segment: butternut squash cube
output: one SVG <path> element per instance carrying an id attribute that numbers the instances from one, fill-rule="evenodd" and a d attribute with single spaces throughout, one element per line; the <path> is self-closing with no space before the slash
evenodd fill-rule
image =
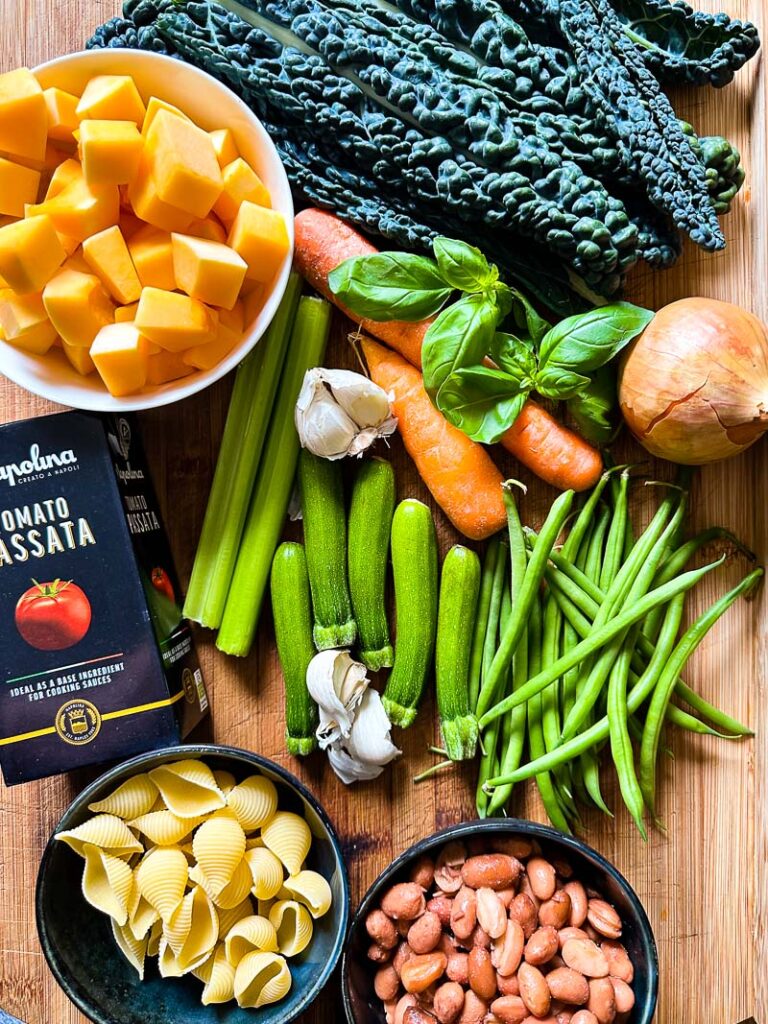
<path id="1" fill-rule="evenodd" d="M 80 245 L 80 240 L 69 236 L 63 235 L 57 232 L 60 241 L 68 258 L 70 258 L 74 256 Z M 86 266 L 86 270 L 88 270 L 87 265 Z"/>
<path id="2" fill-rule="evenodd" d="M 185 231 L 194 218 L 193 214 L 182 210 L 160 199 L 157 183 L 153 174 L 151 162 L 145 148 L 142 155 L 137 175 L 128 187 L 128 196 L 134 213 L 144 222 L 167 232 L 176 231 Z"/>
<path id="3" fill-rule="evenodd" d="M 220 167 L 223 168 L 239 157 L 239 153 L 231 131 L 225 128 L 213 131 L 209 133 Z"/>
<path id="4" fill-rule="evenodd" d="M 242 334 L 244 330 L 245 321 L 244 308 L 244 302 L 239 298 L 231 310 L 221 309 L 218 310 L 220 324 L 238 332 Z"/>
<path id="5" fill-rule="evenodd" d="M 142 135 L 146 136 L 158 112 L 162 110 L 188 121 L 192 120 L 185 113 L 175 106 L 157 97 L 153 96 L 149 98 L 146 109 L 146 113 L 142 127 Z"/>
<path id="6" fill-rule="evenodd" d="M 79 152 L 85 179 L 89 186 L 129 184 L 137 173 L 143 147 L 143 140 L 134 122 L 110 120 L 82 120 L 80 127 Z"/>
<path id="7" fill-rule="evenodd" d="M 144 222 L 142 221 L 132 213 L 123 209 L 120 215 L 119 226 L 124 238 L 128 241 L 131 238 L 144 226 Z"/>
<path id="8" fill-rule="evenodd" d="M 18 294 L 39 293 L 65 260 L 66 254 L 50 217 L 36 215 L 6 225 L 0 229 L 0 273 L 10 287 Z"/>
<path id="9" fill-rule="evenodd" d="M 271 198 L 268 190 L 254 170 L 240 157 L 224 167 L 222 172 L 223 184 L 223 191 L 214 206 L 214 211 L 224 223 L 230 227 L 236 216 L 243 201 L 248 201 L 266 207 L 271 207 Z"/>
<path id="10" fill-rule="evenodd" d="M 146 110 L 136 85 L 130 76 L 118 75 L 102 75 L 92 78 L 87 84 L 76 109 L 77 116 L 81 121 L 87 119 L 132 121 L 140 127 L 143 123 Z"/>
<path id="11" fill-rule="evenodd" d="M 102 327 L 114 323 L 114 306 L 104 291 L 98 278 L 91 274 L 83 274 L 76 270 L 61 270 L 46 286 L 43 292 L 43 302 L 49 318 L 64 341 L 73 346 L 89 347 Z"/>
<path id="12" fill-rule="evenodd" d="M 149 354 L 147 340 L 132 323 L 113 323 L 101 328 L 90 348 L 90 355 L 101 377 L 110 393 L 114 396 L 119 397 L 133 393 L 141 389 L 146 383 Z"/>
<path id="13" fill-rule="evenodd" d="M 269 282 L 274 277 L 290 248 L 289 238 L 284 218 L 280 213 L 246 200 L 241 205 L 229 234 L 228 243 L 248 264 L 247 278 L 263 283 Z"/>
<path id="14" fill-rule="evenodd" d="M 197 237 L 204 238 L 224 244 L 226 243 L 227 234 L 220 222 L 211 214 L 208 218 L 194 219 L 186 229 L 185 233 Z"/>
<path id="15" fill-rule="evenodd" d="M 6 292 L 0 302 L 0 324 L 5 340 L 16 347 L 37 355 L 43 355 L 51 348 L 56 337 L 56 331 L 46 313 L 41 296 L 38 292 L 22 295 Z"/>
<path id="16" fill-rule="evenodd" d="M 201 370 L 208 370 L 217 365 L 226 357 L 239 342 L 242 337 L 240 333 L 220 324 L 216 338 L 209 343 L 188 348 L 183 354 L 183 360 L 191 366 Z"/>
<path id="17" fill-rule="evenodd" d="M 82 241 L 86 238 L 118 222 L 119 218 L 119 194 L 117 185 L 89 186 L 83 177 L 70 183 L 56 196 L 28 209 L 28 216 L 40 213 L 48 215 L 59 233 Z"/>
<path id="18" fill-rule="evenodd" d="M 128 305 L 116 307 L 114 318 L 115 323 L 124 322 L 133 322 L 138 308 L 138 300 Z"/>
<path id="19" fill-rule="evenodd" d="M 157 353 L 149 355 L 146 381 L 147 385 L 157 386 L 186 376 L 194 372 L 194 367 L 185 362 L 182 354 L 161 350 Z"/>
<path id="20" fill-rule="evenodd" d="M 210 305 L 231 309 L 236 302 L 248 265 L 234 250 L 221 243 L 174 233 L 172 237 L 174 269 L 176 286 L 190 296 Z"/>
<path id="21" fill-rule="evenodd" d="M 0 157 L 0 214 L 24 217 L 25 204 L 35 204 L 41 177 L 41 173 Z"/>
<path id="22" fill-rule="evenodd" d="M 43 90 L 35 76 L 26 67 L 0 74 L 0 151 L 10 156 L 40 161 L 44 160 L 47 140 L 48 114 Z"/>
<path id="23" fill-rule="evenodd" d="M 179 352 L 190 347 L 215 340 L 218 325 L 217 318 L 203 303 L 191 297 L 174 292 L 149 287 L 143 289 L 135 319 L 135 326 L 145 337 L 171 352 Z"/>
<path id="24" fill-rule="evenodd" d="M 152 287 L 164 290 L 173 291 L 176 287 L 173 263 L 173 254 L 171 234 L 145 224 L 128 242 L 128 248 L 142 287 Z"/>
<path id="25" fill-rule="evenodd" d="M 76 111 L 80 99 L 73 94 L 55 87 L 44 90 L 44 95 L 47 111 L 47 130 L 49 139 L 61 142 L 71 143 L 73 139 L 73 132 L 79 128 L 79 120 Z"/>
<path id="26" fill-rule="evenodd" d="M 83 241 L 83 257 L 109 293 L 116 301 L 123 305 L 138 301 L 141 293 L 141 285 L 127 246 L 119 226 L 115 225 Z"/>
<path id="27" fill-rule="evenodd" d="M 84 376 L 87 376 L 95 371 L 95 365 L 90 355 L 89 347 L 71 345 L 62 339 L 62 348 L 67 359 L 77 372 Z"/>
<path id="28" fill-rule="evenodd" d="M 61 270 L 75 270 L 82 274 L 93 276 L 91 268 L 85 260 L 81 249 L 78 246 L 68 257 L 62 265 Z"/>
<path id="29" fill-rule="evenodd" d="M 159 110 L 146 136 L 146 149 L 159 199 L 198 218 L 206 217 L 221 194 L 223 186 L 221 171 L 210 136 L 190 121 L 184 120 L 164 110 Z"/>
<path id="30" fill-rule="evenodd" d="M 82 178 L 82 167 L 78 160 L 73 158 L 69 158 L 57 165 L 52 174 L 45 195 L 45 200 L 54 198 L 75 181 Z"/>

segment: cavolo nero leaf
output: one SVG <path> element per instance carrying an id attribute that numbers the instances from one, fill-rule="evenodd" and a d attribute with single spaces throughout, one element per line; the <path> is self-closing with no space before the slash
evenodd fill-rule
<path id="1" fill-rule="evenodd" d="M 422 363 L 424 386 L 437 408 L 444 412 L 441 397 L 442 389 L 447 381 L 457 370 L 479 365 L 489 350 L 501 314 L 494 298 L 480 294 L 465 296 L 442 311 L 426 332 L 422 348 Z"/>
<path id="2" fill-rule="evenodd" d="M 599 307 L 588 312 L 564 319 L 549 331 L 542 340 L 539 351 L 539 368 L 559 367 L 578 373 L 592 372 L 609 361 L 646 327 L 654 315 L 652 311 L 624 302 L 620 302 Z"/>
<path id="3" fill-rule="evenodd" d="M 459 240 L 439 236 L 434 240 L 433 249 L 438 268 L 445 282 L 454 288 L 470 293 L 483 291 L 495 284 L 499 276 L 498 268 L 494 265 L 490 264 L 479 249 Z"/>
<path id="4" fill-rule="evenodd" d="M 616 424 L 612 415 L 616 408 L 616 374 L 613 366 L 604 366 L 597 370 L 586 387 L 567 401 L 567 408 L 574 421 L 579 432 L 590 442 L 597 445 L 608 444 L 616 431 Z"/>
<path id="5" fill-rule="evenodd" d="M 475 441 L 486 443 L 495 443 L 514 422 L 526 401 L 528 389 L 523 389 L 513 377 L 502 371 L 481 366 L 474 366 L 456 370 L 446 381 L 440 392 L 441 409 L 448 420 Z"/>
<path id="6" fill-rule="evenodd" d="M 352 312 L 359 317 L 382 321 L 400 320 L 412 322 L 423 320 L 437 313 L 455 291 L 442 277 L 435 262 L 429 258 L 409 253 L 384 252 L 345 260 L 328 275 L 330 291 Z"/>

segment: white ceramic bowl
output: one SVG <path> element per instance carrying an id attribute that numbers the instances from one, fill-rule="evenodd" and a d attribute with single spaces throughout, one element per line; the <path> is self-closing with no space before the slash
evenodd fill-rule
<path id="1" fill-rule="evenodd" d="M 129 50 L 96 50 L 64 56 L 33 69 L 43 88 L 55 86 L 79 95 L 90 78 L 100 74 L 131 74 L 145 102 L 152 95 L 178 106 L 205 130 L 230 128 L 242 157 L 252 165 L 270 191 L 273 208 L 285 216 L 291 246 L 282 265 L 268 289 L 268 295 L 254 321 L 247 325 L 242 340 L 221 363 L 206 371 L 197 371 L 182 379 L 122 398 L 111 397 L 96 373 L 85 378 L 77 373 L 60 352 L 53 351 L 45 356 L 35 356 L 0 341 L 0 371 L 12 381 L 37 394 L 62 404 L 88 410 L 123 411 L 153 408 L 172 403 L 201 391 L 236 367 L 261 338 L 272 319 L 284 293 L 291 267 L 293 248 L 293 206 L 288 180 L 276 149 L 257 117 L 232 91 L 202 71 L 174 59 L 149 52 Z"/>

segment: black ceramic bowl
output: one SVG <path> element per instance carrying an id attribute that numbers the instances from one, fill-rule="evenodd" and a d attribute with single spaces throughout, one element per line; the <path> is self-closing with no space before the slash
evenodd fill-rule
<path id="1" fill-rule="evenodd" d="M 491 835 L 517 835 L 537 839 L 545 856 L 564 858 L 573 866 L 575 877 L 602 893 L 621 915 L 623 926 L 622 940 L 634 965 L 633 988 L 636 1000 L 630 1024 L 650 1024 L 655 1012 L 658 983 L 658 964 L 655 940 L 644 908 L 626 879 L 600 854 L 582 841 L 552 828 L 528 821 L 515 819 L 488 819 L 463 823 L 443 830 L 415 844 L 393 861 L 368 890 L 353 919 L 342 962 L 342 981 L 344 1005 L 348 1024 L 386 1024 L 381 1002 L 372 990 L 375 967 L 366 956 L 370 941 L 365 928 L 366 915 L 378 906 L 383 895 L 395 882 L 407 880 L 409 868 L 418 857 L 426 853 L 436 854 L 441 847 L 452 841 L 476 838 L 484 833 Z"/>
<path id="2" fill-rule="evenodd" d="M 108 771 L 79 794 L 62 817 L 56 832 L 75 827 L 92 815 L 87 805 L 104 797 L 126 779 L 164 763 L 187 758 L 202 758 L 214 769 L 228 769 L 238 781 L 257 770 L 272 780 L 278 789 L 280 808 L 304 815 L 314 836 L 307 864 L 328 878 L 334 899 L 328 914 L 314 922 L 313 940 L 304 952 L 290 961 L 293 984 L 289 993 L 282 1001 L 254 1010 L 239 1008 L 236 1003 L 206 1006 L 200 1005 L 201 983 L 191 975 L 178 979 L 160 977 L 153 960 L 142 982 L 115 945 L 108 917 L 88 904 L 81 894 L 82 859 L 64 843 L 51 839 L 44 852 L 37 880 L 36 903 L 37 925 L 42 948 L 53 975 L 75 1005 L 95 1024 L 254 1024 L 285 1024 L 297 1020 L 318 995 L 338 963 L 349 919 L 348 881 L 339 842 L 329 818 L 312 794 L 290 773 L 272 761 L 243 750 L 217 745 L 186 745 L 143 754 Z"/>

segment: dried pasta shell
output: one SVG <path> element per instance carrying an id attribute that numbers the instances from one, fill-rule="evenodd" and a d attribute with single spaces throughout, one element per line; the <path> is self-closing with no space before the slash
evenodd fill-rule
<path id="1" fill-rule="evenodd" d="M 116 857 L 130 855 L 136 852 L 143 852 L 143 846 L 121 818 L 111 814 L 100 814 L 89 819 L 76 828 L 57 833 L 56 838 L 70 846 L 77 853 L 84 857 L 84 845 L 89 844 L 99 848 Z"/>
<path id="2" fill-rule="evenodd" d="M 163 936 L 159 941 L 158 962 L 160 976 L 165 978 L 172 977 L 182 977 L 185 973 L 180 966 L 171 946 Z"/>
<path id="3" fill-rule="evenodd" d="M 238 865 L 230 881 L 217 895 L 212 897 L 214 902 L 219 909 L 226 910 L 240 905 L 249 894 L 253 884 L 252 876 L 248 862 L 243 858 Z"/>
<path id="4" fill-rule="evenodd" d="M 204 962 L 215 947 L 219 932 L 218 916 L 208 894 L 200 887 L 196 886 L 184 898 L 164 928 L 164 936 L 173 951 L 179 966 L 185 973 Z"/>
<path id="5" fill-rule="evenodd" d="M 125 925 L 128 919 L 128 909 L 134 885 L 134 876 L 132 870 L 125 862 L 100 848 L 86 843 L 83 848 L 85 863 L 82 880 L 82 891 L 85 898 L 91 905 L 113 918 L 121 926 Z"/>
<path id="6" fill-rule="evenodd" d="M 313 931 L 312 919 L 306 908 L 294 900 L 278 900 L 272 907 L 269 913 L 269 919 L 276 930 L 279 950 L 284 955 L 289 957 L 297 955 L 305 949 L 311 940 Z"/>
<path id="7" fill-rule="evenodd" d="M 161 919 L 158 912 L 139 892 L 138 886 L 134 886 L 134 897 L 129 911 L 128 926 L 135 940 L 139 940 L 145 937 L 155 923 Z"/>
<path id="8" fill-rule="evenodd" d="M 256 950 L 278 952 L 278 944 L 277 933 L 274 926 L 267 918 L 256 915 L 252 915 L 241 920 L 230 929 L 225 938 L 226 955 L 229 962 L 235 967 L 248 952 Z"/>
<path id="9" fill-rule="evenodd" d="M 187 836 L 198 823 L 200 819 L 180 818 L 168 809 L 146 813 L 130 821 L 130 826 L 138 830 L 153 844 L 159 846 L 174 846 Z"/>
<path id="10" fill-rule="evenodd" d="M 227 798 L 228 806 L 233 810 L 245 832 L 250 832 L 265 825 L 272 819 L 277 809 L 278 801 L 277 791 L 273 783 L 263 775 L 252 775 L 233 788 Z"/>
<path id="11" fill-rule="evenodd" d="M 198 818 L 225 806 L 226 798 L 219 788 L 212 771 L 203 761 L 192 759 L 188 759 L 159 766 L 149 773 L 151 779 L 157 787 L 169 810 L 181 818 Z"/>
<path id="12" fill-rule="evenodd" d="M 219 944 L 216 948 L 214 955 L 208 962 L 211 966 L 209 975 L 205 980 L 205 985 L 201 999 L 203 1005 L 219 1004 L 228 1002 L 234 998 L 235 968 L 228 962 L 223 944 Z"/>
<path id="13" fill-rule="evenodd" d="M 304 869 L 297 874 L 286 879 L 283 884 L 283 888 L 288 894 L 288 899 L 294 899 L 307 907 L 313 918 L 317 919 L 323 916 L 329 909 L 332 903 L 332 893 L 328 881 L 320 874 L 312 870 Z"/>
<path id="14" fill-rule="evenodd" d="M 113 935 L 116 943 L 124 956 L 137 972 L 140 980 L 144 981 L 144 967 L 148 942 L 148 937 L 137 939 L 127 926 L 120 927 L 113 918 L 111 922 Z"/>
<path id="15" fill-rule="evenodd" d="M 242 902 L 232 909 L 219 909 L 218 913 L 219 921 L 219 933 L 222 940 L 232 927 L 238 922 L 254 913 L 253 905 L 249 897 L 242 901 Z"/>
<path id="16" fill-rule="evenodd" d="M 245 859 L 250 869 L 253 881 L 252 893 L 259 900 L 270 900 L 279 892 L 283 884 L 284 874 L 284 869 L 279 859 L 272 851 L 265 848 L 254 848 L 246 852 Z"/>
<path id="17" fill-rule="evenodd" d="M 296 875 L 301 869 L 311 846 L 311 832 L 304 818 L 291 812 L 278 811 L 262 830 L 262 837 L 267 848 L 271 850 L 285 866 L 289 875 Z"/>
<path id="18" fill-rule="evenodd" d="M 246 849 L 249 850 L 255 848 L 263 848 L 265 844 L 261 836 L 249 836 L 246 841 Z"/>
<path id="19" fill-rule="evenodd" d="M 158 919 L 152 927 L 148 939 L 147 956 L 153 957 L 159 955 L 160 942 L 162 938 L 162 922 Z"/>
<path id="20" fill-rule="evenodd" d="M 172 847 L 158 847 L 145 857 L 138 866 L 135 873 L 136 883 L 142 895 L 158 912 L 163 922 L 167 923 L 181 901 L 185 891 L 188 875 L 188 866 L 186 858 L 180 850 Z"/>
<path id="21" fill-rule="evenodd" d="M 218 895 L 231 880 L 245 852 L 245 835 L 239 823 L 233 818 L 219 816 L 206 821 L 197 829 L 193 838 L 193 851 L 198 864 L 206 879 L 206 885 L 211 895 Z"/>
<path id="22" fill-rule="evenodd" d="M 147 813 L 156 801 L 158 794 L 157 788 L 145 772 L 128 779 L 102 800 L 94 802 L 88 805 L 90 810 L 96 813 L 106 813 L 115 815 L 123 819 L 131 819 Z"/>
<path id="23" fill-rule="evenodd" d="M 247 954 L 237 966 L 234 984 L 234 994 L 239 1006 L 256 1008 L 276 1002 L 285 997 L 291 988 L 291 976 L 287 963 L 283 957 L 275 953 L 256 951 Z"/>
<path id="24" fill-rule="evenodd" d="M 236 785 L 236 780 L 233 774 L 226 770 L 219 769 L 212 771 L 217 784 L 222 793 L 226 796 Z"/>
<path id="25" fill-rule="evenodd" d="M 166 804 L 161 794 L 158 793 L 157 797 L 152 806 L 149 808 L 149 812 L 152 812 L 160 810 L 167 810 Z"/>

